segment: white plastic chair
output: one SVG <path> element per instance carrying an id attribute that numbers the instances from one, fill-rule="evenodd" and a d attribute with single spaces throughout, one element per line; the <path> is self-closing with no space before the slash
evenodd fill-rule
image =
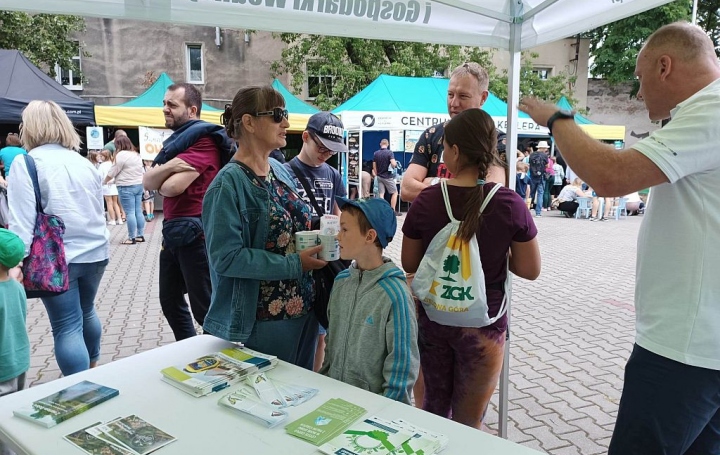
<path id="1" fill-rule="evenodd" d="M 617 205 L 612 205 L 614 206 L 610 209 L 614 212 L 614 216 L 616 220 L 619 220 L 623 213 L 624 211 L 624 216 L 627 217 L 627 212 L 626 205 L 627 199 L 623 197 L 619 197 L 621 198 L 617 198 Z"/>
<path id="2" fill-rule="evenodd" d="M 579 205 L 577 210 L 575 213 L 575 217 L 577 220 L 580 216 L 582 211 L 585 211 L 585 218 L 588 218 L 590 216 L 592 208 L 592 199 L 588 197 L 578 197 L 576 201 Z"/>

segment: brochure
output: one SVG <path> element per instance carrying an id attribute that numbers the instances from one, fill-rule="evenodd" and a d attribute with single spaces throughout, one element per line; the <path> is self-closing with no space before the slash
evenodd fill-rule
<path id="1" fill-rule="evenodd" d="M 52 427 L 118 395 L 119 390 L 86 381 L 82 381 L 34 402 L 31 406 L 13 411 L 13 414 L 17 417 L 25 419 L 48 428 Z"/>
<path id="2" fill-rule="evenodd" d="M 263 423 L 269 428 L 273 428 L 287 419 L 288 415 L 286 412 L 261 402 L 254 398 L 254 392 L 248 389 L 241 389 L 225 395 L 218 401 L 219 405 L 233 409 L 253 418 Z"/>
<path id="3" fill-rule="evenodd" d="M 329 400 L 315 410 L 286 426 L 286 430 L 289 434 L 319 446 L 327 442 L 340 434 L 354 422 L 364 415 L 366 411 L 364 408 L 344 400 L 335 398 Z"/>
<path id="4" fill-rule="evenodd" d="M 373 416 L 352 425 L 341 434 L 319 447 L 321 452 L 330 455 L 342 454 L 347 455 L 361 455 L 365 454 L 384 455 L 389 455 L 395 452 L 404 443 L 413 438 L 414 433 L 406 431 L 401 427 L 390 422 Z"/>

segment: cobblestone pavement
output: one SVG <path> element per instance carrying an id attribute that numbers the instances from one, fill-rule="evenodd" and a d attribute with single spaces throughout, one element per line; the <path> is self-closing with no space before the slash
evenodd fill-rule
<path id="1" fill-rule="evenodd" d="M 606 452 L 614 425 L 622 386 L 623 369 L 634 340 L 634 311 L 633 302 L 637 232 L 643 217 L 630 217 L 616 221 L 595 222 L 563 218 L 556 212 L 543 212 L 543 217 L 535 219 L 538 227 L 543 263 L 542 273 L 536 282 L 514 279 L 511 328 L 509 439 L 545 452 L 558 455 L 582 454 L 589 455 Z M 126 235 L 126 226 L 111 226 L 111 260 L 101 284 L 97 300 L 97 309 L 103 325 L 101 364 L 173 342 L 174 338 L 161 312 L 158 299 L 158 259 L 161 236 L 160 216 L 146 227 L 146 243 L 129 246 L 119 244 Z M 35 385 L 56 379 L 61 376 L 54 358 L 51 329 L 42 302 L 31 299 L 28 310 L 28 327 L 32 348 L 31 368 L 28 374 L 29 384 Z M 398 234 L 386 252 L 399 266 L 403 216 L 399 218 Z M 498 396 L 496 392 L 486 420 L 491 433 L 498 429 Z"/>

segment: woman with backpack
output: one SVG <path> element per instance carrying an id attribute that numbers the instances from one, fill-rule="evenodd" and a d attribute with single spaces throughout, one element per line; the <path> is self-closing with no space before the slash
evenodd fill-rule
<path id="1" fill-rule="evenodd" d="M 514 190 L 484 181 L 488 168 L 499 160 L 496 148 L 497 131 L 491 117 L 481 109 L 471 109 L 458 114 L 446 124 L 443 156 L 445 164 L 454 177 L 440 184 L 427 187 L 418 196 L 410 207 L 403 227 L 402 264 L 407 273 L 415 273 L 435 236 L 450 223 L 443 194 L 446 189 L 453 217 L 461 221 L 457 236 L 465 242 L 476 236 L 484 274 L 489 318 L 500 317 L 490 325 L 478 327 L 444 325 L 432 320 L 418 300 L 419 349 L 426 390 L 422 405 L 423 409 L 475 428 L 481 428 L 487 406 L 497 384 L 502 367 L 507 319 L 501 311 L 505 295 L 504 284 L 509 270 L 519 277 L 534 280 L 540 273 L 540 254 L 536 237 L 537 230 L 522 198 Z M 488 202 L 481 215 L 481 207 L 487 197 Z M 463 264 L 459 263 L 457 268 L 463 270 Z"/>

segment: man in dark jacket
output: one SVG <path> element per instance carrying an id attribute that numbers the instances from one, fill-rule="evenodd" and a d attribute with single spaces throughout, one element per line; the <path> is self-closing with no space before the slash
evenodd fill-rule
<path id="1" fill-rule="evenodd" d="M 184 83 L 171 85 L 166 92 L 163 111 L 167 127 L 175 132 L 163 143 L 163 148 L 154 161 L 153 167 L 146 172 L 143 181 L 146 190 L 158 190 L 163 197 L 163 247 L 160 254 L 159 287 L 159 296 L 162 309 L 178 341 L 196 335 L 193 318 L 201 327 L 210 304 L 211 285 L 201 217 L 202 200 L 207 188 L 222 166 L 227 163 L 232 154 L 233 144 L 222 127 L 199 120 L 202 103 L 202 97 L 194 85 Z M 188 294 L 192 315 L 184 296 Z"/>

